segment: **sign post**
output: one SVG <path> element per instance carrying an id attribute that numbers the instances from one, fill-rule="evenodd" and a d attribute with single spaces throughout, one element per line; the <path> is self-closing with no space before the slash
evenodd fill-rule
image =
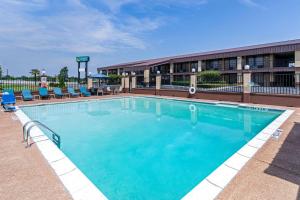
<path id="1" fill-rule="evenodd" d="M 76 56 L 76 61 L 78 64 L 78 81 L 79 85 L 81 82 L 81 78 L 80 74 L 83 73 L 85 74 L 85 79 L 84 83 L 86 83 L 87 85 L 88 79 L 87 81 L 88 77 L 88 62 L 90 61 L 90 57 L 88 56 L 78 56 L 77 58 Z M 85 63 L 85 64 L 84 68 L 81 68 L 81 63 Z"/>

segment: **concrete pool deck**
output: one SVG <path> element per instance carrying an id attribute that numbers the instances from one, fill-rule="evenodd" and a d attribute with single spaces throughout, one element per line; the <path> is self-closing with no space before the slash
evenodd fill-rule
<path id="1" fill-rule="evenodd" d="M 300 124 L 294 122 L 300 123 L 300 108 L 295 108 L 296 112 L 281 126 L 283 133 L 278 140 L 270 139 L 245 166 L 221 193 L 217 199 L 300 199 L 300 194 L 299 190 L 300 182 Z M 1 128 L 0 139 L 1 150 L 0 151 L 0 172 L 1 176 L 0 183 L 0 199 L 70 199 L 70 196 L 53 171 L 41 154 L 35 145 L 27 149 L 21 142 L 22 128 L 20 122 L 15 120 L 14 114 L 1 112 L 0 114 Z M 102 97 L 85 98 L 40 100 L 25 103 L 18 101 L 21 105 L 28 104 L 47 103 L 93 99 Z M 283 108 L 281 107 L 268 106 L 268 107 Z M 103 98 L 109 98 L 112 96 L 106 96 Z"/>

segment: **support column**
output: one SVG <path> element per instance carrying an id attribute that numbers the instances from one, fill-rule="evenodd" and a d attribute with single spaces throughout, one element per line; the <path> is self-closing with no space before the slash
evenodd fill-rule
<path id="1" fill-rule="evenodd" d="M 250 103 L 251 86 L 251 74 L 248 70 L 247 72 L 244 72 L 243 75 L 243 102 L 248 103 Z"/>
<path id="2" fill-rule="evenodd" d="M 242 71 L 243 67 L 242 69 L 242 57 L 237 57 L 237 71 L 238 69 L 237 76 L 237 82 L 238 84 L 242 84 L 243 83 L 243 79 L 241 77 L 243 76 Z"/>
<path id="3" fill-rule="evenodd" d="M 173 77 L 174 69 L 174 63 L 170 63 L 170 83 L 171 85 L 174 80 L 174 75 Z"/>
<path id="4" fill-rule="evenodd" d="M 161 88 L 161 74 L 157 74 L 156 77 L 156 90 L 160 90 Z"/>
<path id="5" fill-rule="evenodd" d="M 295 86 L 300 87 L 300 51 L 295 51 Z"/>
<path id="6" fill-rule="evenodd" d="M 117 75 L 120 75 L 120 70 L 121 69 L 117 68 Z"/>
<path id="7" fill-rule="evenodd" d="M 295 68 L 300 68 L 300 51 L 295 51 Z"/>
<path id="8" fill-rule="evenodd" d="M 200 59 L 198 62 L 198 70 L 196 71 L 201 72 L 202 70 L 202 61 Z"/>
<path id="9" fill-rule="evenodd" d="M 270 64 L 269 62 L 270 66 L 269 66 L 271 70 L 271 71 L 269 75 L 269 86 L 273 86 L 274 80 L 274 72 L 273 74 L 272 70 L 274 67 L 274 56 L 272 53 L 270 56 Z"/>
<path id="10" fill-rule="evenodd" d="M 125 84 L 125 92 L 129 92 L 129 88 L 130 87 L 129 83 L 130 85 L 129 81 L 129 77 L 127 74 L 125 77 L 125 82 L 124 80 Z"/>
<path id="11" fill-rule="evenodd" d="M 134 89 L 136 88 L 136 77 L 137 76 L 133 75 L 131 77 L 131 88 Z"/>
<path id="12" fill-rule="evenodd" d="M 145 69 L 144 72 L 144 83 L 145 87 L 149 87 L 150 77 L 150 70 L 149 69 Z"/>
<path id="13" fill-rule="evenodd" d="M 121 82 L 121 86 L 120 90 L 124 92 L 125 86 L 125 75 L 122 75 Z"/>

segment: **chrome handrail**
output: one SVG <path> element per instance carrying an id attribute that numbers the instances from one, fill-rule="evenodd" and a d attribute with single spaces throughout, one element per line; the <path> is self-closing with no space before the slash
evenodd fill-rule
<path id="1" fill-rule="evenodd" d="M 26 122 L 23 126 L 23 142 L 25 142 L 27 143 L 26 147 L 29 147 L 30 137 L 30 131 L 33 127 L 38 126 L 36 127 L 41 126 L 46 129 L 52 133 L 52 138 L 50 138 L 57 147 L 60 148 L 61 144 L 61 140 L 59 135 L 57 134 L 51 129 L 44 124 L 36 120 Z M 30 124 L 31 124 L 28 128 L 26 130 L 26 127 Z M 30 123 L 34 123 L 32 124 Z"/>

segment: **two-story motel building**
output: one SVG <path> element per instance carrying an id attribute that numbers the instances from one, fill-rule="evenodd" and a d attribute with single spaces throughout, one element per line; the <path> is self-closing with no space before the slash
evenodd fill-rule
<path id="1" fill-rule="evenodd" d="M 252 74 L 252 82 L 259 84 L 267 81 L 272 82 L 276 82 L 276 74 L 283 73 L 293 77 L 295 83 L 299 84 L 300 64 L 300 39 L 293 40 L 257 45 L 213 51 L 198 53 L 176 56 L 144 60 L 102 67 L 98 68 L 98 72 L 106 74 L 116 74 L 121 75 L 125 73 L 132 74 L 133 71 L 137 79 L 137 85 L 144 85 L 149 86 L 154 85 L 155 77 L 158 70 L 162 76 L 162 84 L 172 84 L 173 81 L 188 81 L 192 72 L 200 72 L 206 70 L 218 70 L 227 82 L 237 82 L 237 77 L 245 71 L 245 66 L 249 67 Z"/>

